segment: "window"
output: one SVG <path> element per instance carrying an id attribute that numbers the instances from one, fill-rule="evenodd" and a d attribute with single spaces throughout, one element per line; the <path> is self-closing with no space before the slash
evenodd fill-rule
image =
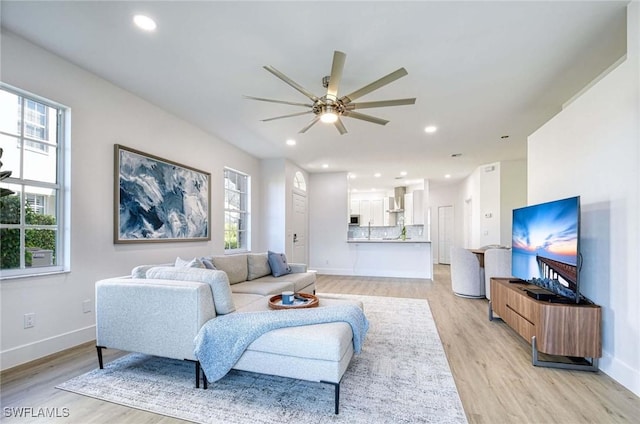
<path id="1" fill-rule="evenodd" d="M 68 216 L 66 208 L 65 187 L 65 138 L 69 133 L 68 126 L 69 108 L 0 83 L 0 138 L 2 179 L 0 185 L 2 192 L 0 199 L 0 266 L 3 278 L 41 274 L 68 270 L 68 242 L 65 238 Z"/>
<path id="2" fill-rule="evenodd" d="M 225 252 L 246 251 L 250 249 L 250 234 L 249 230 L 250 206 L 249 198 L 250 188 L 250 177 L 237 171 L 225 168 L 224 173 L 225 195 L 225 223 L 224 234 Z"/>
<path id="3" fill-rule="evenodd" d="M 294 188 L 295 188 L 302 191 L 306 191 L 306 182 L 304 176 L 300 171 L 296 171 L 294 175 Z"/>

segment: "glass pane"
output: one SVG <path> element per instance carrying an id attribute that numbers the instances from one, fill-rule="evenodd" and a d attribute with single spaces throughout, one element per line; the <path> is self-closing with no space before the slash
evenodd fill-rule
<path id="1" fill-rule="evenodd" d="M 3 192 L 3 197 L 0 198 L 0 223 L 5 224 L 20 224 L 20 215 L 21 203 L 20 199 L 21 187 L 17 185 L 2 183 L 0 186 Z M 10 190 L 14 192 L 13 194 L 4 196 L 5 190 Z M 5 239 L 2 239 L 2 243 L 4 243 Z"/>
<path id="2" fill-rule="evenodd" d="M 57 183 L 57 150 L 54 146 L 49 146 L 43 143 L 29 140 L 25 140 L 24 159 L 24 178 L 32 180 L 53 183 Z"/>
<path id="3" fill-rule="evenodd" d="M 11 178 L 20 178 L 20 142 L 18 138 L 4 135 L 0 135 L 0 148 L 2 148 L 2 156 L 0 160 L 2 162 L 1 171 L 11 171 Z"/>
<path id="4" fill-rule="evenodd" d="M 26 218 L 25 223 L 28 225 L 56 225 L 56 190 L 46 188 L 29 186 L 25 186 L 25 190 Z"/>
<path id="5" fill-rule="evenodd" d="M 7 133 L 19 135 L 20 103 L 20 98 L 16 95 L 0 89 L 0 131 Z"/>
<path id="6" fill-rule="evenodd" d="M 0 237 L 2 241 L 0 244 L 0 269 L 20 269 L 20 229 L 8 229 L 4 228 L 0 230 Z"/>
<path id="7" fill-rule="evenodd" d="M 239 214 L 231 212 L 225 212 L 225 249 L 234 249 L 238 248 L 238 228 Z"/>
<path id="8" fill-rule="evenodd" d="M 55 256 L 56 238 L 57 232 L 53 229 L 27 229 L 25 232 L 25 244 L 26 248 L 25 257 L 25 262 L 26 266 L 36 267 L 49 266 L 53 265 L 55 262 Z"/>

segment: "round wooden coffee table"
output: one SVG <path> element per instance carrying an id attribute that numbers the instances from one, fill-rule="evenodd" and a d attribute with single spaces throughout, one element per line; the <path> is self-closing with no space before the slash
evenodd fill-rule
<path id="1" fill-rule="evenodd" d="M 287 309 L 294 309 L 311 308 L 319 306 L 319 300 L 316 296 L 312 294 L 300 293 L 296 293 L 294 299 L 294 304 L 289 305 L 282 304 L 282 295 L 278 295 L 272 296 L 269 300 L 268 304 L 271 309 L 276 309 L 280 310 Z M 301 300 L 300 297 L 306 299 L 306 301 Z"/>

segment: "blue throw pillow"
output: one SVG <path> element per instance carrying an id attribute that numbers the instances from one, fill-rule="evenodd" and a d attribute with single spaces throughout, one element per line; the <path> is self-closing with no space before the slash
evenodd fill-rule
<path id="1" fill-rule="evenodd" d="M 284 253 L 276 253 L 268 250 L 268 260 L 272 273 L 273 277 L 279 277 L 291 273 L 291 269 L 287 262 L 286 257 Z"/>

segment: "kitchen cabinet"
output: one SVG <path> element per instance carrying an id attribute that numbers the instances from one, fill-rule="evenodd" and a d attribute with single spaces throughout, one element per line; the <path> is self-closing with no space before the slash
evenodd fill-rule
<path id="1" fill-rule="evenodd" d="M 359 202 L 358 209 L 360 217 L 360 227 L 375 226 L 381 226 L 385 225 L 384 218 L 385 212 L 383 199 L 374 199 L 372 200 L 360 200 Z M 352 212 L 354 209 L 352 205 Z"/>
<path id="2" fill-rule="evenodd" d="M 424 225 L 425 221 L 424 212 L 424 190 L 416 190 L 412 192 L 404 195 L 404 225 Z"/>

